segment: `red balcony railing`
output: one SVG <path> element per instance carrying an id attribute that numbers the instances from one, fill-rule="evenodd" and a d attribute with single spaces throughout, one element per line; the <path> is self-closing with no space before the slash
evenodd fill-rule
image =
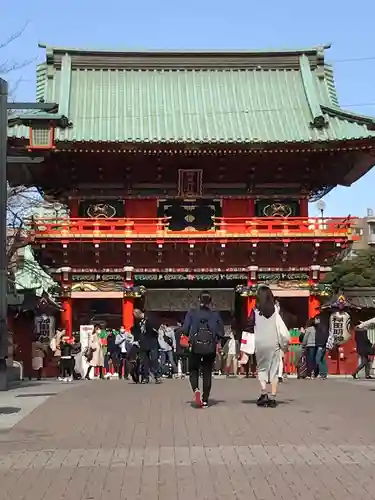
<path id="1" fill-rule="evenodd" d="M 85 219 L 81 218 L 61 219 L 33 219 L 28 226 L 33 238 L 38 240 L 59 239 L 68 240 L 81 239 L 98 239 L 102 240 L 109 239 L 149 240 L 210 239 L 266 240 L 283 238 L 298 239 L 304 238 L 323 239 L 358 239 L 353 237 L 351 228 L 353 219 L 349 218 L 304 218 L 300 217 L 274 218 L 214 217 L 212 228 L 207 231 L 186 230 L 182 231 L 173 231 L 169 229 L 169 218 L 137 218 Z"/>

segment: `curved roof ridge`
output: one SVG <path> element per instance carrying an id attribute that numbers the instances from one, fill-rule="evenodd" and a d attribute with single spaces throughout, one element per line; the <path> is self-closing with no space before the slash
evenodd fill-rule
<path id="1" fill-rule="evenodd" d="M 336 116 L 343 119 L 350 120 L 357 122 L 359 122 L 371 127 L 370 129 L 373 130 L 375 127 L 375 117 L 367 115 L 360 114 L 349 110 L 346 110 L 340 107 L 333 106 L 329 106 L 325 104 L 321 104 L 321 109 L 326 113 L 332 116 Z"/>
<path id="2" fill-rule="evenodd" d="M 193 49 L 156 49 L 130 48 L 119 49 L 109 48 L 95 49 L 72 47 L 63 47 L 39 43 L 37 47 L 43 48 L 50 53 L 57 52 L 95 54 L 146 54 L 154 55 L 158 54 L 165 55 L 185 55 L 189 54 L 194 55 L 201 55 L 205 54 L 220 55 L 220 54 L 227 55 L 233 54 L 234 55 L 267 55 L 299 55 L 309 53 L 317 53 L 325 50 L 331 48 L 331 43 L 302 48 L 288 48 L 278 49 L 274 48 L 264 49 Z"/>

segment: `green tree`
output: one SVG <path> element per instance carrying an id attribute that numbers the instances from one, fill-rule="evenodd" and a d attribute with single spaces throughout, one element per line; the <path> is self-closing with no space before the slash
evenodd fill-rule
<path id="1" fill-rule="evenodd" d="M 327 273 L 323 281 L 325 284 L 330 284 L 335 291 L 352 287 L 375 287 L 375 249 L 372 248 L 367 250 L 358 252 L 357 256 L 351 259 L 344 260 L 334 265 L 331 272 Z"/>

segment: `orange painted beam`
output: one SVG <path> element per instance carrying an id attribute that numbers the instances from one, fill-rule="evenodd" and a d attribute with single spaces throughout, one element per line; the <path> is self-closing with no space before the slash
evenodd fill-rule
<path id="1" fill-rule="evenodd" d="M 294 218 L 255 218 L 235 217 L 231 218 L 215 218 L 214 227 L 207 231 L 169 231 L 168 226 L 168 220 L 164 218 L 104 219 L 83 219 L 75 218 L 58 221 L 49 219 L 39 219 L 33 222 L 29 229 L 31 237 L 36 240 L 47 239 L 82 240 L 86 239 L 105 240 L 111 239 L 124 240 L 136 239 L 141 240 L 175 240 L 226 239 L 243 240 L 252 242 L 263 239 L 268 240 L 284 238 L 297 240 L 310 239 L 327 239 L 339 242 L 358 239 L 351 231 L 352 219 L 332 218 L 327 219 L 298 217 Z M 230 227 L 230 231 L 225 229 Z"/>

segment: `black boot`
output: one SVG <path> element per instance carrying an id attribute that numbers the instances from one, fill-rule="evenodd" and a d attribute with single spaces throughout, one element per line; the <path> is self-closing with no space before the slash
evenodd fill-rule
<path id="1" fill-rule="evenodd" d="M 266 407 L 268 405 L 269 401 L 268 395 L 266 394 L 261 394 L 256 403 L 258 407 Z"/>

